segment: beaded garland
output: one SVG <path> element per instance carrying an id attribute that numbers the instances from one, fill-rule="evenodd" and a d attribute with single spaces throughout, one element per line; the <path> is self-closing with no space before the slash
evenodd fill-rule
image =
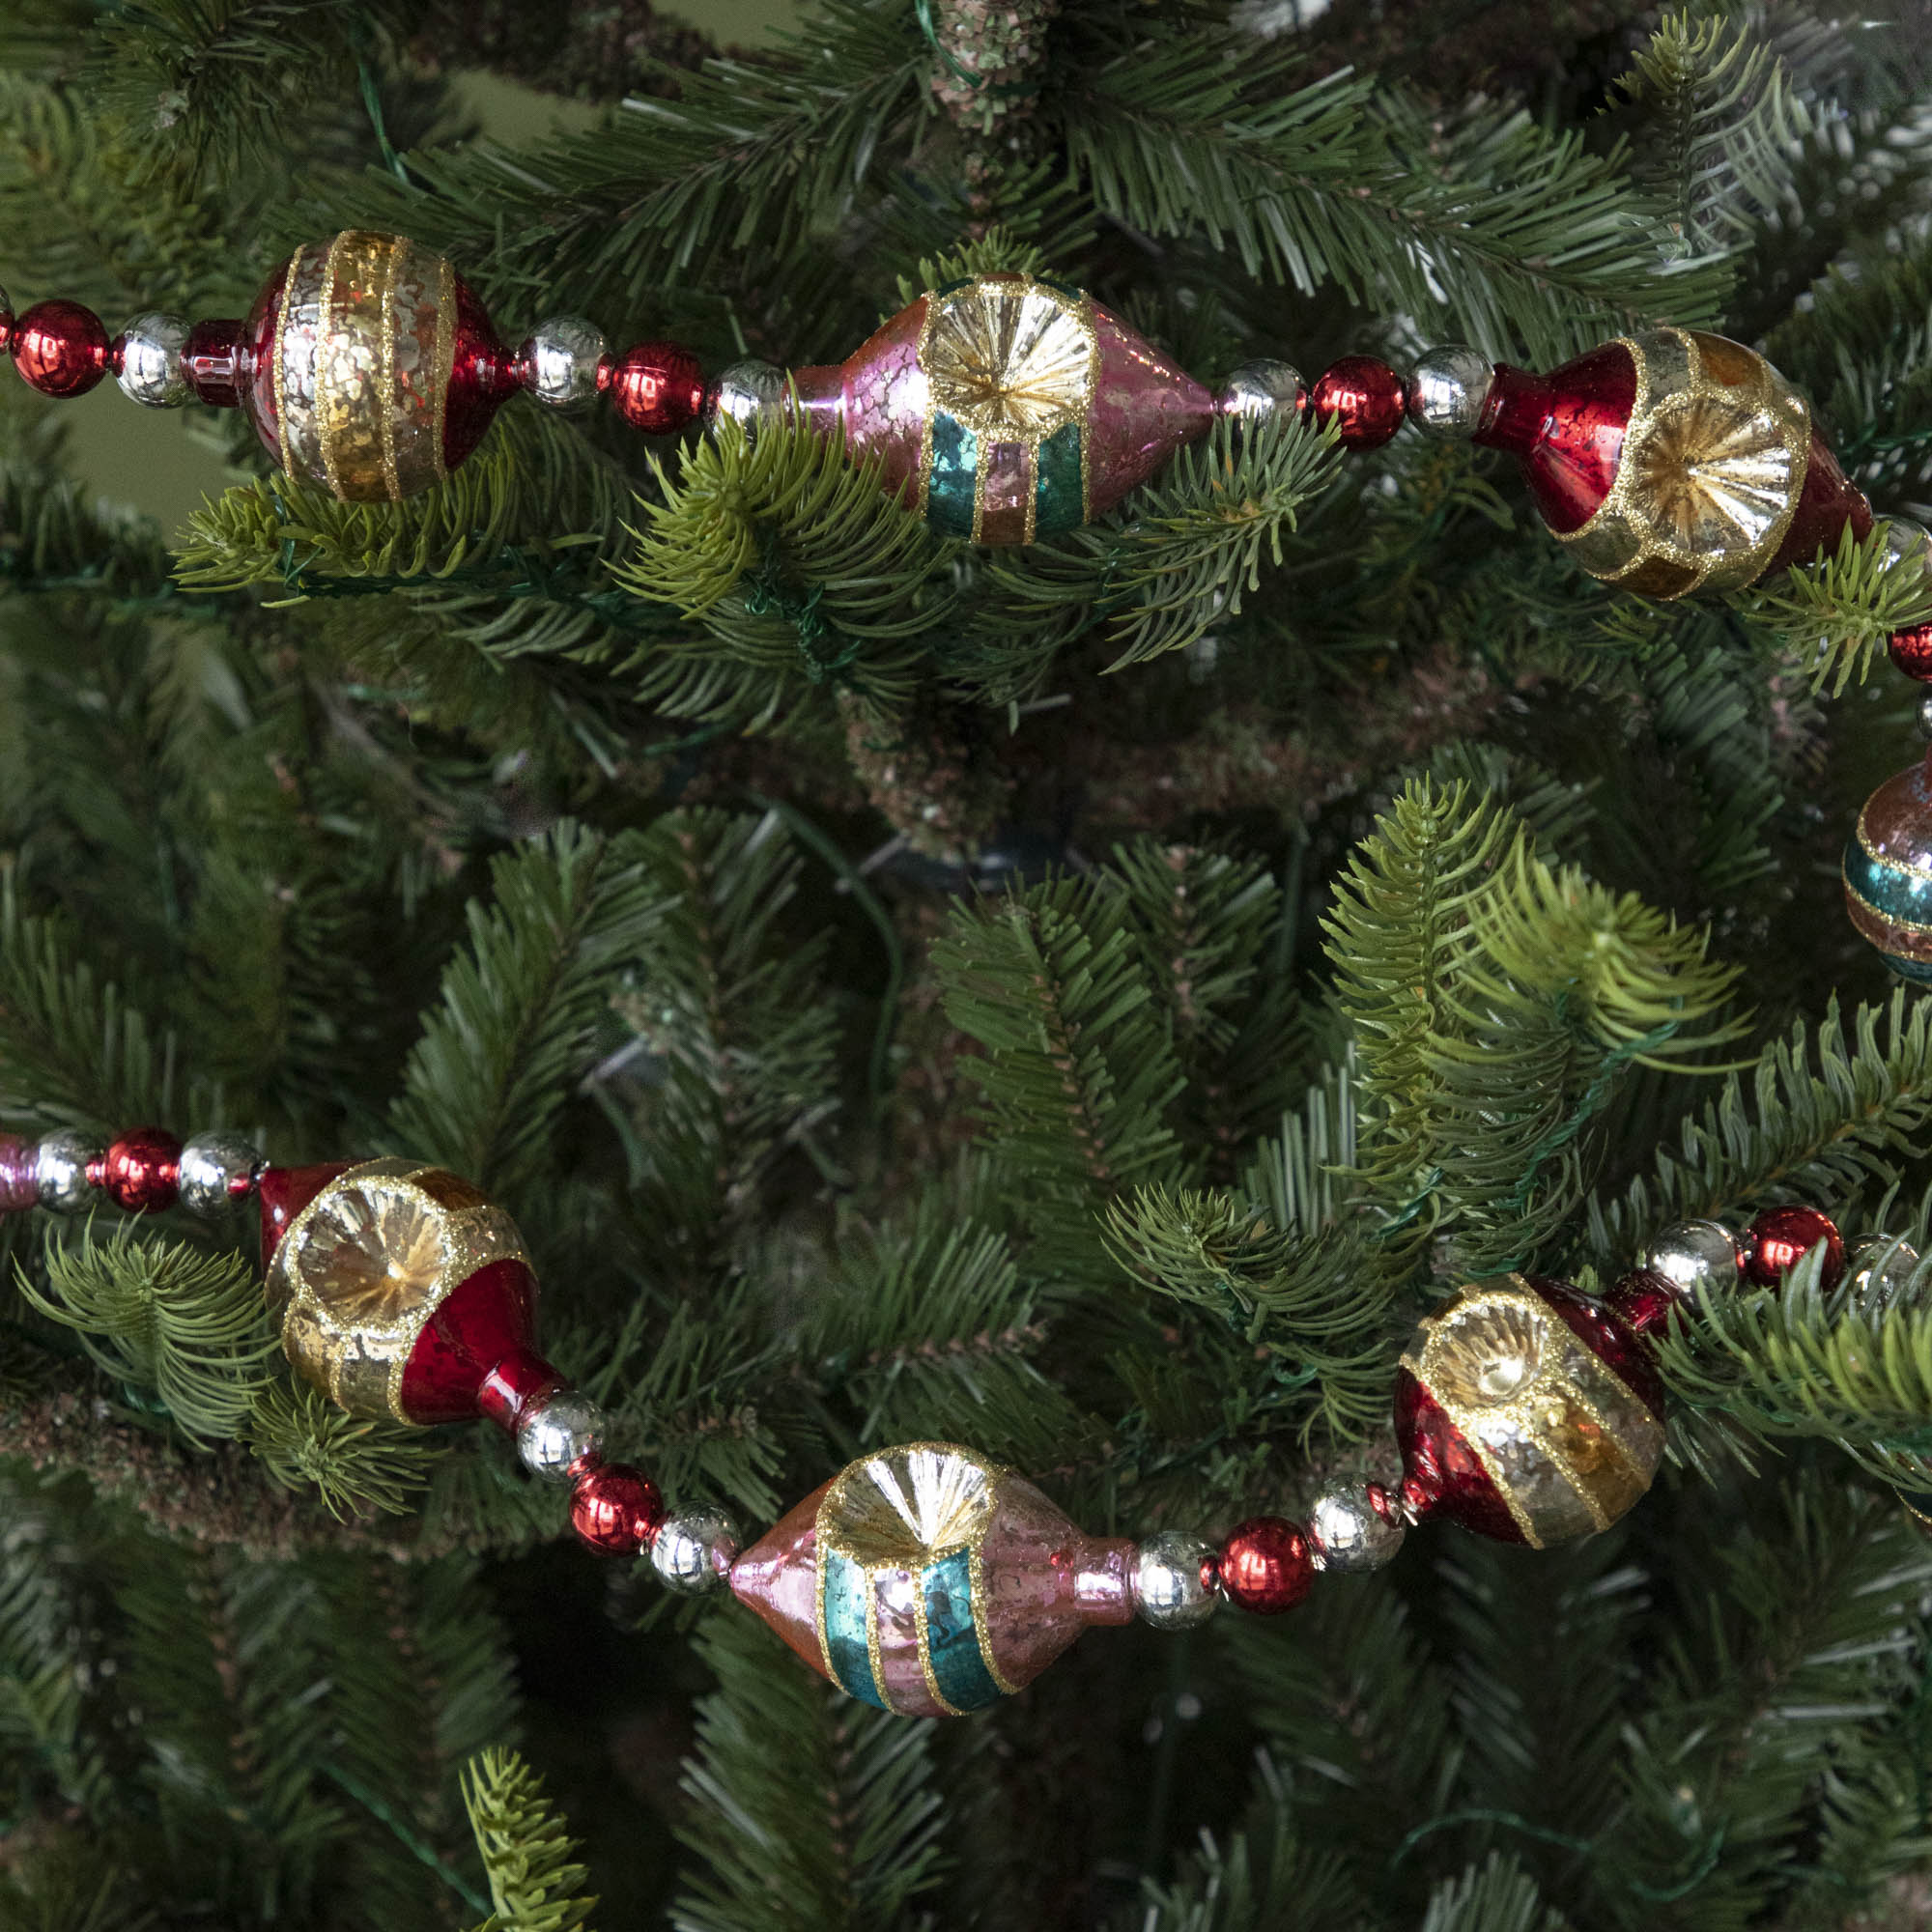
<path id="1" fill-rule="evenodd" d="M 741 360 L 707 384 L 695 355 L 674 342 L 644 341 L 614 356 L 583 319 L 550 317 L 512 353 L 450 262 L 404 237 L 351 229 L 298 250 L 270 277 L 244 322 L 141 314 L 115 337 L 80 303 L 47 299 L 15 318 L 0 291 L 0 338 L 21 378 L 49 397 L 79 396 L 112 372 L 130 398 L 155 407 L 197 400 L 244 410 L 274 461 L 345 500 L 399 500 L 440 482 L 477 446 L 501 404 L 519 390 L 566 410 L 605 396 L 624 421 L 652 436 L 732 420 L 747 434 L 786 421 L 836 434 L 937 531 L 985 545 L 1024 545 L 1103 514 L 1222 419 L 1308 416 L 1354 451 L 1381 447 L 1407 422 L 1421 435 L 1463 439 L 1514 455 L 1542 520 L 1582 570 L 1657 600 L 1751 584 L 1871 532 L 1872 508 L 1845 476 L 1801 394 L 1750 348 L 1703 331 L 1664 327 L 1615 339 L 1547 374 L 1529 373 L 1453 345 L 1428 351 L 1406 377 L 1375 356 L 1345 355 L 1308 384 L 1285 362 L 1247 363 L 1211 392 L 1084 292 L 1036 275 L 989 272 L 922 294 L 841 363 L 792 370 Z M 1932 980 L 1932 802 L 1923 774 L 1902 774 L 1871 797 L 1844 855 L 1844 888 L 1853 923 L 1907 980 Z M 1891 566 L 1932 575 L 1932 536 L 1897 518 L 1886 529 Z M 1910 677 L 1932 680 L 1932 623 L 1894 635 L 1891 661 Z"/>
<path id="2" fill-rule="evenodd" d="M 1276 1615 L 1303 1601 L 1319 1572 L 1373 1570 L 1392 1559 L 1411 1526 L 1437 1516 L 1481 1535 L 1538 1548 L 1605 1528 L 1643 1496 L 1662 1456 L 1663 1387 L 1647 1337 L 1744 1283 L 1769 1288 L 1814 1250 L 1829 1289 L 1849 1264 L 1833 1223 L 1808 1206 L 1770 1208 L 1741 1236 L 1710 1220 L 1665 1228 L 1603 1301 L 1559 1281 L 1512 1274 L 1468 1285 L 1422 1321 L 1401 1359 L 1393 1413 L 1405 1468 L 1399 1486 L 1339 1485 L 1316 1499 L 1304 1523 L 1272 1515 L 1247 1518 L 1217 1542 L 1169 1530 L 1139 1540 L 1086 1535 L 1028 1480 L 963 1446 L 940 1441 L 895 1445 L 860 1458 L 804 1499 L 748 1549 L 724 1513 L 704 1506 L 671 1515 L 642 1471 L 604 1460 L 602 1415 L 536 1351 L 537 1283 L 513 1220 L 468 1181 L 433 1165 L 397 1157 L 285 1169 L 264 1161 L 243 1138 L 219 1132 L 186 1142 L 146 1126 L 102 1146 L 70 1130 L 34 1144 L 0 1134 L 0 1211 L 84 1211 L 101 1195 L 134 1213 L 184 1206 L 211 1219 L 252 1196 L 259 1204 L 267 1288 L 292 1365 L 350 1413 L 422 1426 L 484 1417 L 506 1431 L 532 1475 L 569 1483 L 574 1530 L 594 1550 L 649 1558 L 666 1586 L 689 1595 L 727 1588 L 810 1665 L 856 1698 L 902 1716 L 963 1716 L 1025 1688 L 1089 1627 L 1143 1620 L 1169 1630 L 1197 1624 L 1223 1604 Z M 1888 1307 L 1918 1260 L 1904 1242 L 1873 1236 L 1850 1258 L 1853 1298 L 1866 1310 Z"/>

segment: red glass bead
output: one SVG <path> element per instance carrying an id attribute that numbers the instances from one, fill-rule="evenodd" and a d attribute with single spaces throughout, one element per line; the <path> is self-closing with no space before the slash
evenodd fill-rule
<path id="1" fill-rule="evenodd" d="M 1790 1206 L 1766 1209 L 1751 1224 L 1743 1242 L 1743 1267 L 1746 1278 L 1758 1287 L 1776 1287 L 1786 1272 L 1822 1242 L 1826 1249 L 1821 1281 L 1827 1291 L 1835 1285 L 1843 1273 L 1844 1248 L 1842 1237 L 1829 1217 L 1813 1207 Z"/>
<path id="2" fill-rule="evenodd" d="M 1309 408 L 1318 422 L 1336 421 L 1342 444 L 1353 450 L 1378 447 L 1394 438 L 1406 415 L 1406 386 L 1399 373 L 1377 357 L 1353 355 L 1341 358 L 1318 376 L 1310 390 Z"/>
<path id="3" fill-rule="evenodd" d="M 1630 1330 L 1641 1337 L 1663 1332 L 1673 1309 L 1687 1304 L 1687 1295 L 1677 1284 L 1660 1273 L 1647 1269 L 1634 1271 L 1619 1279 L 1605 1298 L 1608 1306 Z"/>
<path id="4" fill-rule="evenodd" d="M 88 1179 L 125 1210 L 137 1213 L 162 1210 L 172 1206 L 177 1198 L 182 1142 L 164 1129 L 149 1126 L 131 1130 L 116 1139 L 99 1160 L 89 1164 Z"/>
<path id="5" fill-rule="evenodd" d="M 41 393 L 59 398 L 76 397 L 92 389 L 109 372 L 109 337 L 99 318 L 80 303 L 58 299 L 37 303 L 16 320 L 9 349 L 20 377 Z"/>
<path id="6" fill-rule="evenodd" d="M 1906 676 L 1921 681 L 1932 681 L 1932 621 L 1891 634 L 1888 648 L 1891 664 Z"/>
<path id="7" fill-rule="evenodd" d="M 0 1134 L 0 1214 L 21 1211 L 33 1208 L 38 1202 L 37 1169 L 37 1151 L 35 1144 L 18 1136 Z"/>
<path id="8" fill-rule="evenodd" d="M 647 1548 L 666 1517 L 665 1507 L 656 1486 L 633 1466 L 622 1464 L 601 1464 L 584 1472 L 576 1481 L 571 1501 L 571 1524 L 580 1538 L 592 1548 L 609 1553 L 637 1554 Z"/>
<path id="9" fill-rule="evenodd" d="M 1306 1535 L 1296 1524 L 1278 1517 L 1259 1517 L 1240 1523 L 1225 1538 L 1218 1555 L 1219 1577 L 1229 1601 L 1256 1614 L 1279 1614 L 1292 1608 L 1307 1595 L 1314 1576 L 1314 1560 Z"/>
<path id="10" fill-rule="evenodd" d="M 1474 442 L 1515 454 L 1546 526 L 1560 534 L 1578 529 L 1603 503 L 1614 482 L 1636 395 L 1636 369 L 1629 350 L 1612 342 L 1544 376 L 1498 363 Z"/>
<path id="11" fill-rule="evenodd" d="M 704 384 L 700 364 L 691 352 L 671 342 L 646 342 L 632 347 L 611 366 L 608 386 L 612 405 L 623 419 L 643 433 L 657 435 L 677 433 L 695 420 L 702 405 Z"/>
<path id="12" fill-rule="evenodd" d="M 181 369 L 196 399 L 215 407 L 240 408 L 248 374 L 244 323 L 237 319 L 201 320 L 192 326 L 181 355 Z"/>

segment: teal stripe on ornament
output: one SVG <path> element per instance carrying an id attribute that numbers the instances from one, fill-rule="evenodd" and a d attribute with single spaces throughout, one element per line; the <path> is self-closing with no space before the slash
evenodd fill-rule
<path id="1" fill-rule="evenodd" d="M 1855 832 L 1844 852 L 1843 874 L 1846 885 L 1881 918 L 1932 931 L 1932 879 L 1870 853 Z"/>
<path id="2" fill-rule="evenodd" d="M 1078 526 L 1086 520 L 1082 469 L 1083 457 L 1081 425 L 1069 421 L 1038 445 L 1036 485 L 1036 533 L 1041 536 Z"/>
<path id="3" fill-rule="evenodd" d="M 971 538 L 974 533 L 977 472 L 979 460 L 978 440 L 974 432 L 945 412 L 935 412 L 931 428 L 932 454 L 926 507 L 927 520 L 932 527 L 943 534 Z"/>
<path id="4" fill-rule="evenodd" d="M 943 1698 L 961 1712 L 981 1708 L 997 1700 L 1002 1693 L 987 1668 L 974 1613 L 970 1550 L 963 1548 L 926 1567 L 921 1576 L 929 1634 L 929 1656 L 934 1678 Z"/>
<path id="5" fill-rule="evenodd" d="M 851 1695 L 882 1709 L 888 1706 L 873 1674 L 867 1638 L 867 1610 L 873 1586 L 866 1568 L 839 1554 L 826 1553 L 821 1608 L 821 1642 L 834 1679 Z"/>

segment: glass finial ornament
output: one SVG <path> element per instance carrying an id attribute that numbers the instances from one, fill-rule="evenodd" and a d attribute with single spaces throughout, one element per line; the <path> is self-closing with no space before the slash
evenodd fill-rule
<path id="1" fill-rule="evenodd" d="M 1498 364 L 1473 441 L 1515 454 L 1544 521 L 1582 569 L 1624 589 L 1659 599 L 1742 587 L 1835 546 L 1847 525 L 1861 539 L 1871 529 L 1872 512 L 1813 426 L 1808 403 L 1762 356 L 1743 345 L 1702 331 L 1664 327 L 1610 342 L 1544 376 Z"/>
<path id="2" fill-rule="evenodd" d="M 904 1715 L 959 1715 L 984 1706 L 1031 1682 L 1091 1624 L 1127 1624 L 1134 1614 L 1131 1542 L 1085 1536 L 1032 1484 L 967 1448 L 942 1442 L 893 1447 L 856 1461 L 796 1507 L 731 1567 L 730 1588 L 807 1662 L 860 1700 Z"/>
<path id="3" fill-rule="evenodd" d="M 265 447 L 281 468 L 349 500 L 400 499 L 440 482 L 474 449 L 503 400 L 519 386 L 514 355 L 499 342 L 481 304 L 445 259 L 402 236 L 347 229 L 327 242 L 302 246 L 269 278 L 244 325 L 206 325 L 235 331 L 234 365 L 222 394 L 195 384 L 206 401 L 242 403 Z"/>
<path id="4" fill-rule="evenodd" d="M 1932 752 L 1925 760 L 1879 785 L 1861 809 L 1842 859 L 1842 877 L 1848 913 L 1855 928 L 1881 952 L 1887 965 L 1908 980 L 1932 984 Z"/>
<path id="5" fill-rule="evenodd" d="M 298 1373 L 353 1415 L 423 1426 L 484 1415 L 514 1431 L 527 1404 L 563 1380 L 533 1350 L 537 1285 L 514 1221 L 470 1183 L 432 1164 L 389 1156 L 358 1163 L 265 1170 L 260 1179 L 264 1258 L 270 1302 L 280 1316 L 283 1347 Z"/>
<path id="6" fill-rule="evenodd" d="M 1605 1528 L 1645 1494 L 1661 1460 L 1664 1441 L 1662 1384 L 1647 1348 L 1611 1310 L 1565 1283 L 1512 1274 L 1473 1284 L 1421 1323 L 1403 1354 L 1395 1400 L 1396 1432 L 1405 1459 L 1404 1502 L 1418 1516 L 1438 1514 L 1478 1534 L 1538 1548 Z"/>
<path id="7" fill-rule="evenodd" d="M 1090 521 L 1155 472 L 1179 447 L 1205 437 L 1216 414 L 1209 391 L 1081 291 L 1027 275 L 995 272 L 953 282 L 922 296 L 888 322 L 842 364 L 799 368 L 791 378 L 803 418 L 829 431 L 840 426 L 853 456 L 879 460 L 884 481 L 942 532 L 988 545 L 1017 545 Z"/>

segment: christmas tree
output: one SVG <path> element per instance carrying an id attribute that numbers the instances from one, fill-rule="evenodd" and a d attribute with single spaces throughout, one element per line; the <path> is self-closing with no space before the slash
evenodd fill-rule
<path id="1" fill-rule="evenodd" d="M 678 345 L 739 401 L 688 427 L 512 396 L 472 456 L 399 500 L 361 500 L 270 454 L 239 410 L 169 416 L 222 474 L 159 519 L 134 509 L 136 444 L 78 473 L 70 405 L 0 371 L 0 1126 L 28 1149 L 224 1129 L 283 1167 L 392 1153 L 464 1177 L 513 1215 L 543 1288 L 543 1347 L 676 1512 L 725 1511 L 750 1544 L 845 1465 L 899 1443 L 963 1443 L 1128 1555 L 1168 1535 L 1224 1551 L 1195 1577 L 1209 1610 L 1237 1523 L 1280 1518 L 1307 1596 L 1287 1612 L 1092 1632 L 1024 1690 L 962 1719 L 899 1717 L 815 1676 L 726 1591 L 688 1599 L 572 1539 L 570 1488 L 533 1477 L 501 1431 L 347 1413 L 284 1358 L 248 1214 L 45 1212 L 38 1164 L 0 1230 L 0 1929 L 1106 1927 L 1152 1932 L 1601 1932 L 1932 1923 L 1932 1007 L 1841 917 L 1840 859 L 1865 795 L 1915 756 L 1914 693 L 1886 645 L 1932 617 L 1904 520 L 1932 521 L 1932 12 L 1919 0 L 1865 8 L 1164 0 L 804 0 L 783 37 L 743 49 L 630 0 L 10 0 L 0 24 L 0 270 L 14 316 L 58 298 L 124 323 L 244 317 L 284 262 L 348 229 L 404 236 L 451 264 L 506 341 L 554 340 L 566 387 L 635 343 Z M 1714 331 L 1763 352 L 1877 514 L 1775 574 L 1678 600 L 1596 580 L 1552 541 L 1508 455 L 1464 437 L 1363 438 L 1297 394 L 1345 355 L 1406 375 L 1444 344 L 1537 371 L 1656 328 Z M 1539 1549 L 1404 1514 L 1392 1404 L 1418 1323 L 1495 1276 L 1615 1295 L 1668 1224 L 1821 1209 L 1861 1261 L 1813 1242 L 1660 1319 L 1668 1439 L 1648 1497 L 1603 1531 Z M 1174 371 L 1253 391 L 1111 509 L 998 548 L 882 484 L 881 460 L 810 425 L 778 373 L 836 365 L 920 296 L 1009 274 L 1069 315 L 1087 291 Z M 466 87 L 482 72 L 579 106 L 574 122 L 517 143 L 480 133 Z M 1353 1575 L 1321 1509 L 1374 1483 L 1394 1562 Z"/>

